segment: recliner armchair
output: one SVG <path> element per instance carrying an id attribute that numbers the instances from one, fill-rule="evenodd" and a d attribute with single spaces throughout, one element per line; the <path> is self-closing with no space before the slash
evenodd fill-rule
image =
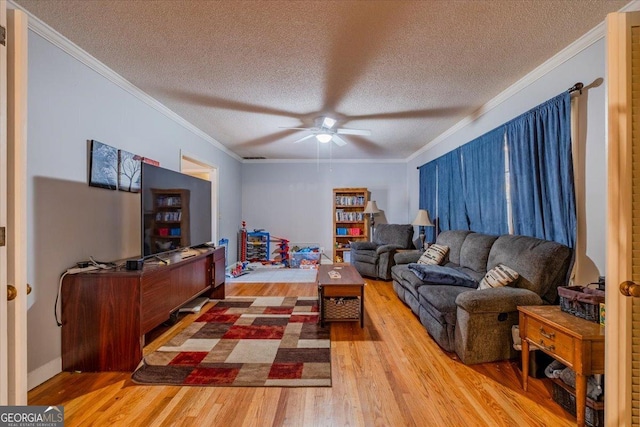
<path id="1" fill-rule="evenodd" d="M 414 232 L 412 224 L 380 224 L 375 228 L 373 239 L 369 242 L 351 242 L 350 246 L 351 252 L 351 263 L 361 275 L 387 280 L 391 280 L 391 268 L 394 264 L 394 256 L 397 249 L 413 249 L 413 244 L 412 239 Z"/>

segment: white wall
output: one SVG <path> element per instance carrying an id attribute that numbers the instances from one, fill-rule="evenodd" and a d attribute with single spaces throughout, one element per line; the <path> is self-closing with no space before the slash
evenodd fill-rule
<path id="1" fill-rule="evenodd" d="M 94 139 L 121 149 L 158 160 L 163 167 L 179 171 L 181 150 L 218 168 L 220 184 L 219 197 L 220 214 L 219 235 L 213 238 L 229 237 L 233 246 L 241 209 L 241 163 L 116 85 L 30 30 L 29 37 L 28 127 L 28 279 L 34 290 L 29 298 L 28 327 L 28 351 L 29 385 L 33 387 L 60 371 L 61 333 L 54 320 L 53 311 L 59 276 L 65 269 L 90 256 L 107 261 L 137 256 L 140 252 L 140 208 L 139 195 L 88 187 L 88 140 Z"/>
<path id="2" fill-rule="evenodd" d="M 605 137 L 606 130 L 605 113 L 606 100 L 605 95 L 606 82 L 602 83 L 605 72 L 605 41 L 601 39 L 573 57 L 550 71 L 533 83 L 469 124 L 409 161 L 407 165 L 408 191 L 410 198 L 410 210 L 415 211 L 418 206 L 419 175 L 416 167 L 428 162 L 457 147 L 491 130 L 524 112 L 570 88 L 577 82 L 583 82 L 587 87 L 595 82 L 595 86 L 584 91 L 580 99 L 581 134 L 579 151 L 583 154 L 581 164 L 576 172 L 576 178 L 583 178 L 583 184 L 577 183 L 577 192 L 585 195 L 584 202 L 578 205 L 578 218 L 583 226 L 578 238 L 577 258 L 580 268 L 576 281 L 577 285 L 597 280 L 598 275 L 605 275 L 606 154 Z"/>
<path id="3" fill-rule="evenodd" d="M 385 214 L 376 216 L 377 223 L 408 223 L 414 218 L 409 215 L 409 202 L 406 189 L 406 167 L 404 162 L 356 163 L 300 163 L 285 162 L 281 163 L 244 163 L 242 175 L 242 207 L 243 217 L 249 229 L 260 228 L 267 230 L 274 236 L 289 239 L 292 244 L 307 243 L 315 243 L 323 246 L 328 257 L 332 257 L 333 231 L 333 188 L 352 187 L 367 187 L 371 194 L 371 198 Z"/>

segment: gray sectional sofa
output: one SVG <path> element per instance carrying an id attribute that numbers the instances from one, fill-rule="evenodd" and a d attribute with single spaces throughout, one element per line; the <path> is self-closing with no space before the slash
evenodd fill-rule
<path id="1" fill-rule="evenodd" d="M 571 249 L 558 243 L 525 236 L 509 235 L 495 236 L 467 231 L 444 231 L 438 235 L 436 243 L 449 247 L 448 255 L 440 265 L 459 271 L 479 283 L 486 273 L 499 264 L 504 264 L 519 273 L 519 279 L 505 287 L 480 290 L 466 286 L 436 284 L 421 280 L 410 267 L 410 263 L 415 263 L 421 255 L 420 251 L 401 252 L 395 255 L 395 264 L 392 268 L 393 287 L 399 298 L 408 305 L 437 343 L 446 351 L 455 351 L 464 364 L 472 364 L 514 358 L 516 354 L 512 346 L 511 329 L 518 321 L 517 305 L 555 304 L 557 297 L 557 287 L 566 285 L 573 259 Z"/>

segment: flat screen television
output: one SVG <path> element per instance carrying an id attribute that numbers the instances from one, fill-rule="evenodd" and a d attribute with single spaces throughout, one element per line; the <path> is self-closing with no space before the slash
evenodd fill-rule
<path id="1" fill-rule="evenodd" d="M 141 172 L 142 250 L 143 258 L 162 253 L 205 244 L 212 242 L 211 182 L 150 164 L 143 163 Z"/>

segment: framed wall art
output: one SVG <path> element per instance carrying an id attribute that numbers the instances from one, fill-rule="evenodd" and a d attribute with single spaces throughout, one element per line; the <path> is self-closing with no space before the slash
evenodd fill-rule
<path id="1" fill-rule="evenodd" d="M 118 158 L 118 190 L 132 192 L 136 193 L 140 191 L 141 185 L 141 156 L 135 155 L 124 150 L 118 150 L 119 155 Z"/>
<path id="2" fill-rule="evenodd" d="M 89 185 L 91 186 L 115 190 L 117 189 L 118 179 L 118 150 L 115 148 L 95 140 L 91 140 L 90 165 L 90 170 Z"/>

